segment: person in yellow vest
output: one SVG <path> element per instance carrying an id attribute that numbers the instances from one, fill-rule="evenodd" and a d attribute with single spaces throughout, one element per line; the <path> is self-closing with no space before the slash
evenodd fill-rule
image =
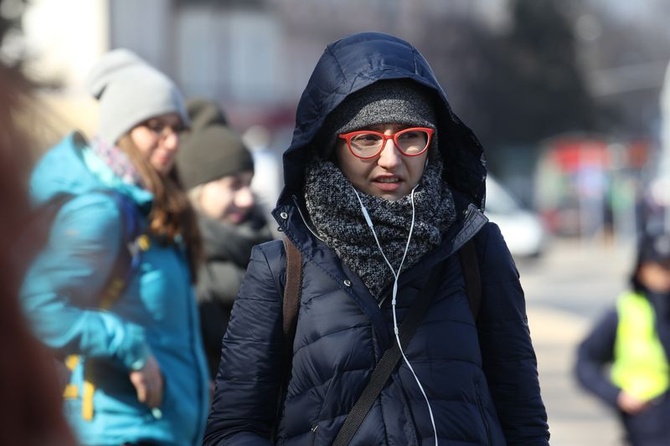
<path id="1" fill-rule="evenodd" d="M 614 308 L 610 309 L 592 329 L 578 347 L 575 374 L 582 387 L 615 408 L 619 414 L 629 443 L 634 446 L 666 446 L 670 444 L 670 400 L 669 396 L 670 378 L 669 358 L 670 354 L 670 233 L 644 234 L 639 245 L 637 259 L 631 278 L 631 288 L 620 295 Z"/>

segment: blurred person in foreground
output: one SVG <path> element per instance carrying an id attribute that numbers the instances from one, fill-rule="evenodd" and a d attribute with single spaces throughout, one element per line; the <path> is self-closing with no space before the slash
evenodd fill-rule
<path id="1" fill-rule="evenodd" d="M 89 73 L 88 86 L 99 104 L 99 135 L 88 142 L 80 132 L 72 132 L 42 157 L 31 174 L 32 201 L 38 206 L 66 193 L 73 197 L 60 206 L 51 226 L 48 243 L 29 270 L 22 291 L 23 304 L 39 338 L 60 356 L 67 356 L 72 371 L 64 393 L 66 413 L 82 445 L 192 445 L 200 443 L 209 404 L 206 364 L 201 344 L 197 309 L 192 285 L 195 280 L 200 247 L 195 214 L 176 176 L 175 157 L 180 145 L 180 133 L 189 122 L 180 93 L 172 81 L 129 50 L 117 49 L 104 54 Z M 106 282 L 119 263 L 132 262 L 122 256 L 127 228 L 134 219 L 142 234 L 133 240 L 134 264 L 120 293 L 110 300 Z"/>
<path id="2" fill-rule="evenodd" d="M 381 386 L 348 445 L 426 445 L 433 444 L 548 445 L 549 434 L 518 272 L 497 226 L 483 216 L 486 172 L 482 148 L 475 135 L 456 117 L 425 58 L 408 42 L 387 34 L 360 32 L 329 44 L 316 66 L 298 104 L 293 142 L 284 154 L 285 185 L 273 214 L 284 233 L 301 254 L 302 277 L 295 338 L 283 336 L 282 298 L 287 281 L 287 255 L 281 240 L 255 246 L 224 337 L 222 358 L 204 445 L 332 445 L 385 350 L 401 342 L 407 316 L 423 305 L 427 307 L 411 340 L 402 343 L 402 358 Z M 480 275 L 481 299 L 477 314 L 470 308 L 465 276 L 457 252 L 465 243 L 477 251 Z M 290 375 L 280 373 L 290 360 Z"/>
<path id="3" fill-rule="evenodd" d="M 667 446 L 670 442 L 670 369 L 668 361 L 670 357 L 670 233 L 644 234 L 639 244 L 636 263 L 632 273 L 630 289 L 620 295 L 614 308 L 607 311 L 578 346 L 575 375 L 585 389 L 616 410 L 631 446 Z"/>
<path id="4" fill-rule="evenodd" d="M 197 295 L 203 341 L 212 383 L 218 370 L 221 354 L 221 342 L 227 327 L 234 301 L 247 266 L 253 246 L 271 240 L 272 234 L 264 213 L 251 189 L 251 183 L 254 176 L 254 161 L 250 152 L 239 135 L 229 126 L 221 109 L 215 102 L 197 98 L 188 101 L 187 108 L 191 122 L 190 130 L 184 138 L 177 159 L 179 174 L 197 213 L 199 226 L 204 248 L 204 260 L 198 272 Z"/>
<path id="5" fill-rule="evenodd" d="M 7 66 L 0 59 L 0 164 L 2 171 L 0 178 L 0 206 L 2 213 L 0 220 L 0 350 L 4 356 L 0 364 L 0 444 L 6 446 L 76 446 L 75 438 L 62 414 L 60 388 L 51 355 L 34 336 L 22 312 L 19 297 L 19 290 L 26 266 L 44 241 L 44 234 L 39 225 L 27 225 L 32 213 L 25 183 L 30 167 L 31 137 L 21 130 L 17 117 L 28 113 L 32 105 L 33 87 L 18 68 Z"/>

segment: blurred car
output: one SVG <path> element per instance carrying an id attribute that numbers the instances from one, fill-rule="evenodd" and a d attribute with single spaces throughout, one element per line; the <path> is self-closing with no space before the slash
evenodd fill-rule
<path id="1" fill-rule="evenodd" d="M 521 206 L 516 198 L 501 185 L 496 179 L 489 175 L 486 180 L 487 196 L 486 201 L 485 214 L 490 220 L 499 226 L 510 251 L 515 258 L 535 258 L 542 255 L 547 246 L 548 232 L 542 220 L 539 215 Z"/>

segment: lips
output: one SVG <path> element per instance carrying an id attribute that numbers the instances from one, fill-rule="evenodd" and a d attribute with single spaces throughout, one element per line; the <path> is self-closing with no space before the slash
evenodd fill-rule
<path id="1" fill-rule="evenodd" d="M 378 177 L 373 180 L 374 185 L 383 193 L 397 193 L 401 188 L 404 181 L 398 177 L 394 176 L 392 177 Z"/>
<path id="2" fill-rule="evenodd" d="M 382 183 L 396 183 L 400 181 L 400 179 L 395 177 L 390 177 L 386 178 L 386 177 L 384 178 L 379 178 L 374 181 L 376 181 Z"/>

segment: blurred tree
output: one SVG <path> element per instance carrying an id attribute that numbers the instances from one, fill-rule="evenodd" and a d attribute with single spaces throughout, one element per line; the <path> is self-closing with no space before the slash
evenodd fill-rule
<path id="1" fill-rule="evenodd" d="M 424 51 L 449 95 L 452 105 L 461 118 L 473 128 L 489 151 L 504 147 L 526 146 L 563 132 L 596 130 L 598 111 L 587 89 L 584 75 L 580 70 L 577 55 L 577 44 L 569 17 L 565 14 L 566 0 L 510 0 L 510 22 L 505 28 L 497 30 L 473 16 L 436 16 L 423 18 L 427 24 L 418 44 Z M 442 29 L 440 40 L 435 38 L 434 29 Z"/>
<path id="2" fill-rule="evenodd" d="M 473 16 L 463 15 L 428 15 L 423 18 L 425 32 L 417 38 L 415 43 L 428 58 L 436 75 L 446 91 L 453 109 L 465 123 L 472 127 L 486 147 L 498 144 L 496 119 L 508 112 L 510 107 L 515 105 L 501 102 L 500 95 L 495 92 L 505 82 L 498 78 L 505 58 L 500 53 L 500 40 L 490 27 Z M 428 30 L 441 29 L 440 38 L 435 38 L 434 33 Z"/>
<path id="3" fill-rule="evenodd" d="M 508 34 L 502 38 L 500 54 L 506 55 L 502 60 L 498 88 L 492 93 L 500 95 L 500 104 L 507 104 L 505 113 L 500 114 L 496 133 L 501 143 L 531 143 L 567 131 L 594 130 L 595 107 L 587 92 L 585 80 L 578 66 L 576 43 L 571 24 L 564 12 L 567 6 L 565 0 L 512 0 L 510 4 L 512 11 L 513 24 Z"/>

